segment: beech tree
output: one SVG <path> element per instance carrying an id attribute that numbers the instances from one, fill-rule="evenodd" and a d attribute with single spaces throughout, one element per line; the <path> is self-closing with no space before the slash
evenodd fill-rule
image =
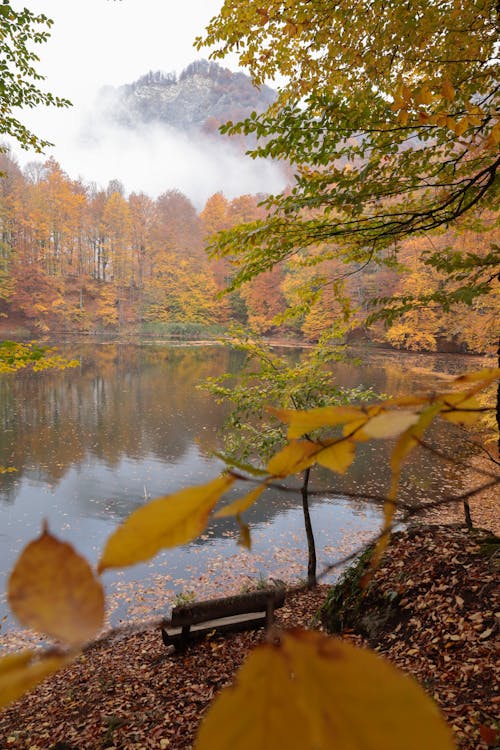
<path id="1" fill-rule="evenodd" d="M 198 48 L 215 47 L 210 57 L 218 59 L 235 52 L 257 85 L 278 75 L 286 77 L 276 101 L 267 112 L 224 127 L 225 132 L 252 134 L 259 140 L 251 155 L 287 160 L 296 171 L 294 188 L 267 200 L 268 217 L 222 233 L 214 246 L 219 254 L 239 257 L 239 269 L 235 285 L 318 243 L 337 242 L 337 252 L 344 262 L 395 262 L 397 243 L 408 236 L 442 227 L 475 210 L 494 205 L 498 189 L 500 125 L 498 114 L 498 77 L 495 62 L 499 5 L 492 0 L 436 2 L 425 4 L 395 0 L 349 1 L 272 0 L 263 6 L 260 0 L 225 0 L 219 15 L 211 21 L 204 39 L 197 39 Z M 486 292 L 499 262 L 498 249 L 494 249 L 474 283 L 454 294 L 461 302 Z M 451 271 L 462 269 L 471 259 L 464 255 L 453 257 Z"/>
<path id="2" fill-rule="evenodd" d="M 259 0 L 225 0 L 219 15 L 211 20 L 204 38 L 197 38 L 197 47 L 215 47 L 210 57 L 218 59 L 235 52 L 258 86 L 280 74 L 285 78 L 276 102 L 262 115 L 255 113 L 241 123 L 227 123 L 223 130 L 230 134 L 243 133 L 258 138 L 252 156 L 287 160 L 295 169 L 295 184 L 290 190 L 266 200 L 267 217 L 219 234 L 211 252 L 238 258 L 239 270 L 233 281 L 234 287 L 283 261 L 303 253 L 304 249 L 336 244 L 336 256 L 357 270 L 371 262 L 397 265 L 399 242 L 411 236 L 470 221 L 488 230 L 492 225 L 485 210 L 497 207 L 500 130 L 497 57 L 499 10 L 496 0 L 452 0 L 425 4 L 395 0 L 347 1 L 272 0 L 263 7 Z M 423 262 L 446 273 L 447 284 L 432 294 L 372 299 L 375 311 L 367 320 L 382 316 L 387 322 L 425 304 L 435 304 L 447 311 L 456 303 L 470 304 L 493 289 L 500 271 L 500 247 L 494 243 L 485 257 L 452 249 L 443 254 L 428 253 Z M 500 426 L 500 387 L 497 398 L 497 421 Z"/>
<path id="3" fill-rule="evenodd" d="M 16 12 L 8 0 L 4 0 L 0 6 L 0 134 L 14 137 L 23 148 L 27 149 L 31 148 L 40 153 L 52 143 L 37 136 L 18 118 L 17 109 L 21 107 L 32 108 L 41 104 L 62 107 L 71 105 L 68 100 L 43 91 L 38 86 L 45 77 L 38 73 L 35 66 L 39 59 L 30 46 L 47 42 L 53 21 L 44 14 L 36 14 L 25 8 Z"/>

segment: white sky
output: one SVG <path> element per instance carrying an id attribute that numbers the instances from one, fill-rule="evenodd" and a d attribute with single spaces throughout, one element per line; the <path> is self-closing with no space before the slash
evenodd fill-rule
<path id="1" fill-rule="evenodd" d="M 203 34 L 205 27 L 222 5 L 221 0 L 85 0 L 13 0 L 14 7 L 19 8 L 25 5 L 35 12 L 44 13 L 54 20 L 49 41 L 34 48 L 41 60 L 36 69 L 47 77 L 40 87 L 73 101 L 74 106 L 70 111 L 44 107 L 22 113 L 22 120 L 40 136 L 55 143 L 55 148 L 46 151 L 46 156 L 53 155 L 69 175 L 105 186 L 110 179 L 118 178 L 123 182 L 127 191 L 144 191 L 153 196 L 173 187 L 183 190 L 200 208 L 210 194 L 222 189 L 229 198 L 248 192 L 273 192 L 283 187 L 283 178 L 276 167 L 222 154 L 220 147 L 214 152 L 164 133 L 159 128 L 147 129 L 140 135 L 114 130 L 100 122 L 93 105 L 98 90 L 105 85 L 119 85 L 131 82 L 150 70 L 179 73 L 193 60 L 209 56 L 207 51 L 198 52 L 193 46 L 194 37 Z M 13 152 L 22 164 L 39 157 L 14 146 Z M 82 124 L 87 125 L 91 119 L 97 140 L 82 140 Z M 226 58 L 221 64 L 233 70 L 237 70 L 237 59 Z"/>
<path id="2" fill-rule="evenodd" d="M 37 52 L 41 59 L 40 72 L 47 76 L 47 84 L 50 90 L 68 97 L 75 103 L 85 100 L 104 84 L 118 85 L 131 82 L 149 70 L 180 71 L 194 60 L 207 55 L 194 49 L 193 43 L 195 36 L 202 35 L 210 19 L 217 14 L 222 4 L 222 0 L 28 0 L 15 0 L 14 7 L 28 6 L 32 11 L 44 13 L 54 20 L 50 40 L 44 45 L 36 45 Z M 234 60 L 223 63 L 232 69 L 238 64 Z"/>

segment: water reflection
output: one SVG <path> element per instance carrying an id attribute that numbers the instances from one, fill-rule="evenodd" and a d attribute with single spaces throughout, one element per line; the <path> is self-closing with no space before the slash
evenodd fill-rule
<path id="1" fill-rule="evenodd" d="M 79 358 L 80 367 L 62 372 L 24 373 L 0 377 L 0 465 L 16 467 L 17 473 L 0 476 L 0 562 L 4 577 L 25 541 L 38 535 L 42 518 L 47 518 L 53 531 L 74 542 L 79 550 L 95 561 L 105 539 L 117 522 L 148 499 L 215 477 L 221 464 L 211 457 L 225 410 L 195 386 L 207 377 L 238 371 L 242 363 L 242 355 L 220 347 L 177 348 L 161 345 L 108 344 L 69 346 L 67 353 Z M 322 546 L 338 546 L 338 517 L 331 513 L 327 523 L 325 510 L 342 507 L 342 519 L 348 516 L 355 528 L 371 529 L 378 513 L 360 503 L 344 503 L 342 493 L 348 489 L 380 494 L 387 488 L 386 448 L 363 444 L 354 465 L 344 477 L 315 471 L 314 487 L 325 492 L 313 501 L 313 520 L 322 536 Z M 436 387 L 435 369 L 444 374 L 475 366 L 469 358 L 447 356 L 434 358 L 371 352 L 369 363 L 357 368 L 346 362 L 335 366 L 335 375 L 340 385 L 353 386 L 362 384 L 392 394 Z M 291 521 L 302 531 L 299 495 L 271 491 L 249 513 L 250 523 L 260 529 L 256 544 L 261 556 L 274 555 Z M 158 559 L 155 570 L 167 561 L 177 575 L 191 576 L 193 567 L 191 559 L 195 550 L 204 550 L 194 568 L 207 567 L 209 550 L 223 557 L 234 553 L 233 522 L 220 519 L 194 544 Z M 418 456 L 407 469 L 403 480 L 405 497 L 416 500 L 445 491 L 460 481 L 460 472 L 449 464 L 439 464 L 428 455 Z M 442 443 L 448 441 L 451 427 L 443 425 L 434 437 Z M 131 578 L 151 575 L 151 567 L 130 571 Z"/>

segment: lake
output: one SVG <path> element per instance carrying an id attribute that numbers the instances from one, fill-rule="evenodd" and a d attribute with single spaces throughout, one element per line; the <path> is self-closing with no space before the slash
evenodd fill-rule
<path id="1" fill-rule="evenodd" d="M 54 534 L 74 544 L 79 551 L 95 564 L 107 536 L 129 513 L 150 499 L 214 478 L 223 466 L 213 455 L 226 410 L 197 385 L 207 377 L 237 371 L 242 365 L 242 355 L 220 346 L 141 345 L 99 342 L 62 345 L 59 352 L 78 359 L 79 367 L 61 372 L 28 373 L 0 376 L 0 465 L 16 467 L 16 473 L 0 475 L 0 616 L 3 634 L 14 628 L 5 604 L 4 592 L 7 574 L 25 543 L 39 535 L 43 518 Z M 198 597 L 237 590 L 271 576 L 291 581 L 305 576 L 307 562 L 300 495 L 269 490 L 246 515 L 252 530 L 252 552 L 238 547 L 234 520 L 222 519 L 212 522 L 204 535 L 191 544 L 162 553 L 150 563 L 103 575 L 111 598 L 109 621 L 167 613 L 177 594 L 194 591 Z M 349 501 L 341 494 L 346 487 L 381 492 L 387 487 L 386 450 L 366 443 L 351 470 L 343 477 L 319 472 L 312 485 L 323 493 L 312 500 L 312 520 L 317 539 L 319 567 L 350 552 L 370 537 L 380 524 L 380 508 L 366 503 Z M 452 355 L 417 355 L 370 349 L 366 363 L 359 367 L 347 361 L 334 366 L 336 381 L 343 386 L 366 385 L 389 395 L 437 389 L 449 375 L 483 366 L 484 359 Z M 449 464 L 437 463 L 426 454 L 415 457 L 405 473 L 403 495 L 416 500 L 446 491 L 460 483 L 460 472 Z M 442 426 L 437 438 L 446 445 L 451 427 Z"/>

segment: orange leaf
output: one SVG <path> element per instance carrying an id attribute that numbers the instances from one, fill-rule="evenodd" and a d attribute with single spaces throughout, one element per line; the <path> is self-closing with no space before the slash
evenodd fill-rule
<path id="1" fill-rule="evenodd" d="M 10 576 L 8 584 L 8 601 L 15 616 L 25 626 L 55 638 L 71 646 L 81 645 L 94 637 L 103 626 L 104 618 L 104 593 L 101 583 L 95 576 L 87 560 L 80 556 L 71 545 L 56 539 L 45 528 L 42 535 L 36 540 L 28 544 L 21 554 Z"/>

